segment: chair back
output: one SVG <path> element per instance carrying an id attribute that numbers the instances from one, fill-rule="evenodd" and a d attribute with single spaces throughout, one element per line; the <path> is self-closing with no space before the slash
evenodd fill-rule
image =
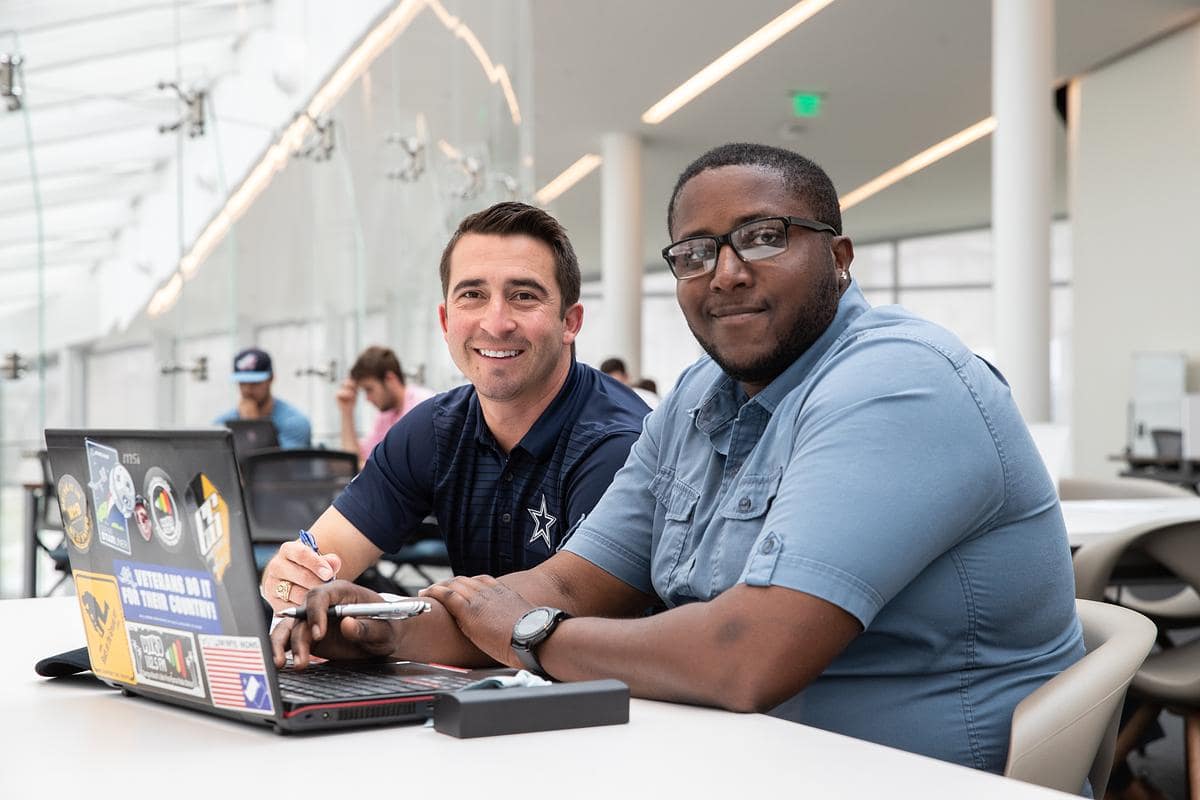
<path id="1" fill-rule="evenodd" d="M 343 451 L 316 449 L 265 450 L 247 455 L 240 463 L 250 519 L 251 539 L 256 542 L 283 542 L 295 539 L 299 529 L 309 527 L 326 509 L 357 472 L 357 454 Z"/>
<path id="2" fill-rule="evenodd" d="M 1177 429 L 1154 429 L 1150 431 L 1157 458 L 1164 459 L 1178 460 L 1182 458 L 1182 431 Z"/>
<path id="3" fill-rule="evenodd" d="M 1006 776 L 1077 795 L 1089 779 L 1095 797 L 1103 797 L 1111 768 L 1120 715 L 1127 687 L 1155 643 L 1156 627 L 1141 614 L 1119 606 L 1077 599 L 1077 610 L 1082 626 L 1087 653 L 1081 660 L 1045 683 L 1018 704 L 1012 718 Z"/>
<path id="4" fill-rule="evenodd" d="M 1110 479 L 1061 478 L 1058 485 L 1060 499 L 1065 501 L 1076 500 L 1138 499 L 1175 498 L 1197 498 L 1195 493 L 1183 487 L 1145 478 L 1126 477 Z"/>

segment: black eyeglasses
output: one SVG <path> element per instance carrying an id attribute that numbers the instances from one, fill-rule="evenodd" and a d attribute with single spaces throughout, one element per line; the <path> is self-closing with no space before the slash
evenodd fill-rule
<path id="1" fill-rule="evenodd" d="M 744 262 L 767 259 L 785 252 L 788 244 L 787 226 L 796 226 L 819 232 L 828 232 L 837 236 L 837 231 L 830 225 L 815 220 L 793 217 L 770 217 L 750 221 L 721 236 L 694 236 L 673 243 L 662 250 L 662 255 L 673 274 L 679 281 L 701 276 L 715 269 L 721 246 L 727 243 Z"/>

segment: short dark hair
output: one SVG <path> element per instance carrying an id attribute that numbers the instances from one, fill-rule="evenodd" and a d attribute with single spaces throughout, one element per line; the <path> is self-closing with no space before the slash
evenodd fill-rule
<path id="1" fill-rule="evenodd" d="M 523 203 L 508 201 L 496 204 L 482 211 L 470 215 L 463 219 L 445 247 L 440 262 L 440 273 L 444 299 L 448 296 L 451 255 L 460 238 L 467 233 L 490 234 L 505 236 L 525 235 L 543 242 L 554 254 L 556 279 L 562 296 L 560 314 L 565 315 L 566 310 L 578 302 L 581 288 L 581 273 L 577 257 L 564 228 L 556 219 L 543 210 Z"/>
<path id="2" fill-rule="evenodd" d="M 785 149 L 755 143 L 728 143 L 709 150 L 687 166 L 678 178 L 669 202 L 667 220 L 669 234 L 673 235 L 675 206 L 679 194 L 686 183 L 703 171 L 728 166 L 752 166 L 777 172 L 799 199 L 809 202 L 814 219 L 832 226 L 838 234 L 843 232 L 837 193 L 829 177 L 821 167 L 803 156 Z"/>
<path id="3" fill-rule="evenodd" d="M 619 372 L 628 373 L 625 363 L 621 358 L 612 357 L 605 360 L 601 363 L 599 369 L 602 373 L 611 375 L 614 372 L 621 371 Z"/>
<path id="4" fill-rule="evenodd" d="M 361 381 L 366 378 L 371 378 L 383 382 L 388 373 L 393 373 L 399 378 L 401 385 L 405 383 L 403 371 L 397 356 L 391 349 L 380 346 L 371 346 L 364 350 L 357 358 L 350 370 L 350 378 L 356 382 Z"/>

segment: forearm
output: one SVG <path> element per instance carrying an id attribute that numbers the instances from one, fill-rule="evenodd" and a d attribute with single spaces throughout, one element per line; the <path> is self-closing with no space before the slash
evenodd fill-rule
<path id="1" fill-rule="evenodd" d="M 347 412 L 343 411 L 341 414 L 340 435 L 340 443 L 343 450 L 357 454 L 359 453 L 359 447 L 357 433 L 354 422 L 353 411 Z"/>
<path id="2" fill-rule="evenodd" d="M 705 604 L 697 603 L 655 616 L 635 619 L 577 618 L 564 621 L 538 650 L 538 657 L 545 670 L 556 679 L 564 681 L 617 678 L 627 683 L 635 697 L 689 703 L 747 711 L 759 710 L 760 701 L 740 689 L 737 670 L 732 668 L 737 660 L 730 647 L 714 641 L 708 630 Z"/>
<path id="3" fill-rule="evenodd" d="M 637 697 L 715 706 L 738 711 L 766 711 L 798 693 L 821 674 L 828 665 L 861 631 L 858 621 L 838 607 L 811 596 L 778 587 L 758 588 L 739 585 L 710 601 L 693 603 L 652 616 L 633 619 L 584 618 L 565 620 L 536 651 L 545 671 L 561 681 L 613 677 L 625 681 Z"/>

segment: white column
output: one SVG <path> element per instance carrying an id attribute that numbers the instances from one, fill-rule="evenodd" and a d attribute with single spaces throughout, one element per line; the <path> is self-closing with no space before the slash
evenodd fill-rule
<path id="1" fill-rule="evenodd" d="M 606 341 L 605 356 L 616 356 L 625 360 L 631 377 L 636 378 L 641 375 L 642 287 L 643 265 L 642 250 L 641 143 L 636 136 L 624 133 L 614 133 L 603 136 L 602 197 L 601 225 L 602 229 L 602 287 L 607 325 L 602 326 Z"/>
<path id="2" fill-rule="evenodd" d="M 997 362 L 1009 381 L 1019 407 L 1028 423 L 1050 420 L 1049 365 L 1050 321 L 1050 234 L 1053 170 L 1052 148 L 1054 56 L 1054 4 L 1039 0 L 993 0 L 993 111 L 998 123 L 992 145 L 992 204 Z"/>

